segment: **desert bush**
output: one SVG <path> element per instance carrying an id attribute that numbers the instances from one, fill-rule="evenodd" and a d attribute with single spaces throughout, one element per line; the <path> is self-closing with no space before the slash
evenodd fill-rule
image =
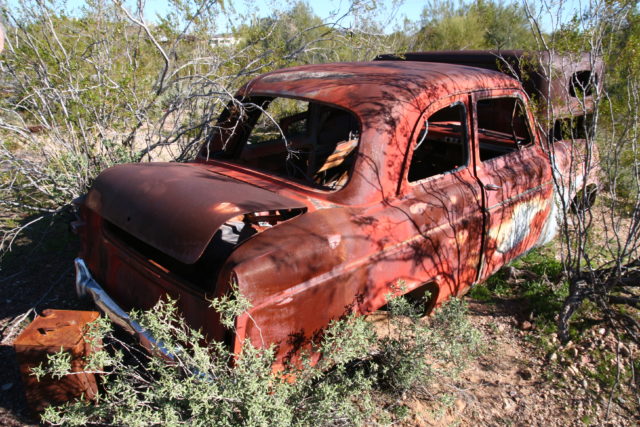
<path id="1" fill-rule="evenodd" d="M 278 4 L 268 18 L 245 16 L 215 1 L 169 1 L 166 15 L 151 23 L 144 20 L 144 2 L 139 2 L 131 9 L 120 1 L 95 0 L 72 12 L 64 1 L 21 0 L 0 10 L 6 23 L 7 43 L 1 59 L 3 95 L 0 99 L 0 133 L 5 141 L 0 148 L 0 199 L 5 205 L 30 210 L 56 210 L 87 190 L 93 179 L 101 170 L 114 164 L 134 161 L 190 159 L 215 123 L 215 118 L 240 86 L 254 76 L 280 67 L 334 60 L 371 58 L 380 51 L 393 50 L 388 38 L 369 32 L 365 15 L 376 11 L 360 0 L 344 15 L 332 15 L 323 20 L 314 15 L 307 4 L 301 2 Z M 223 30 L 231 42 L 223 46 L 214 42 Z M 348 37 L 345 22 L 357 15 L 361 24 L 349 24 Z"/>
<path id="2" fill-rule="evenodd" d="M 137 313 L 136 317 L 172 355 L 170 360 L 157 354 L 149 354 L 117 337 L 108 321 L 99 318 L 88 335 L 90 340 L 100 339 L 105 344 L 88 358 L 85 370 L 102 373 L 102 389 L 94 402 L 78 401 L 47 409 L 43 416 L 43 421 L 57 425 L 181 425 L 360 425 L 371 419 L 391 419 L 395 396 L 417 386 L 452 377 L 479 349 L 479 333 L 469 324 L 464 303 L 456 299 L 443 306 L 431 319 L 421 318 L 418 313 L 425 309 L 398 298 L 391 301 L 388 324 L 392 332 L 379 339 L 373 324 L 352 314 L 333 322 L 313 348 L 322 355 L 317 363 L 312 363 L 311 354 L 303 354 L 298 362 L 273 372 L 274 348 L 256 348 L 246 343 L 240 355 L 233 355 L 224 344 L 216 342 L 205 343 L 201 334 L 185 325 L 176 309 L 174 301 L 160 301 L 153 310 Z M 69 370 L 68 356 L 59 352 L 36 371 L 36 375 L 66 375 Z M 215 303 L 230 319 L 246 306 L 242 303 L 234 305 L 229 298 Z"/>
<path id="3" fill-rule="evenodd" d="M 462 1 L 458 2 L 442 1 L 427 2 L 419 19 L 420 28 L 408 42 L 411 50 L 438 50 L 493 49 L 501 50 L 508 49 L 530 49 L 536 44 L 527 17 L 524 6 L 521 2 L 503 2 L 490 0 L 488 1 Z"/>
<path id="4" fill-rule="evenodd" d="M 402 394 L 410 389 L 424 387 L 439 379 L 454 376 L 471 358 L 481 351 L 481 341 L 479 331 L 472 326 L 466 316 L 466 304 L 461 300 L 453 299 L 437 310 L 429 321 L 423 318 L 424 303 L 414 303 L 404 298 L 396 298 L 389 301 L 389 334 L 379 339 L 379 350 L 375 357 L 378 364 L 380 385 L 387 388 L 387 392 Z"/>
<path id="5" fill-rule="evenodd" d="M 640 246 L 639 207 L 638 140 L 639 72 L 636 55 L 632 54 L 638 43 L 638 11 L 635 2 L 616 2 L 596 1 L 571 11 L 563 10 L 564 1 L 556 5 L 527 2 L 526 8 L 537 34 L 538 49 L 546 51 L 551 59 L 556 54 L 580 55 L 585 51 L 592 66 L 599 57 L 605 62 L 604 75 L 596 77 L 598 82 L 589 90 L 574 83 L 572 114 L 576 116 L 589 115 L 588 119 L 578 123 L 578 135 L 567 135 L 567 141 L 575 154 L 567 177 L 571 185 L 564 187 L 559 176 L 554 177 L 559 207 L 559 253 L 564 277 L 569 285 L 558 318 L 558 331 L 562 341 L 568 341 L 570 320 L 586 300 L 602 313 L 602 320 L 610 324 L 614 329 L 636 341 L 640 340 L 640 326 L 637 309 L 640 305 L 638 290 L 638 250 Z M 598 170 L 601 169 L 598 202 L 592 206 L 587 199 L 592 192 L 583 176 Z M 540 28 L 543 19 L 552 19 L 552 30 L 544 33 Z M 554 144 L 547 144 L 550 161 L 554 159 Z M 551 60 L 542 65 L 551 76 Z M 549 109 L 547 122 L 553 121 L 553 109 Z M 541 289 L 531 295 L 542 295 Z"/>

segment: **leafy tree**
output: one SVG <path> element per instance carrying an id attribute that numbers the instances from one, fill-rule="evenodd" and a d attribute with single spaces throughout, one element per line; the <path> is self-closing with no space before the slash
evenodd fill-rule
<path id="1" fill-rule="evenodd" d="M 494 49 L 530 49 L 534 47 L 535 42 L 525 10 L 521 3 L 507 3 L 502 0 L 477 0 L 470 8 L 478 15 L 484 29 L 484 47 Z"/>
<path id="2" fill-rule="evenodd" d="M 529 48 L 533 45 L 534 41 L 524 8 L 516 3 L 505 3 L 492 0 L 477 0 L 471 3 L 461 2 L 457 4 L 450 0 L 436 0 L 428 4 L 423 10 L 421 18 L 422 26 L 416 35 L 415 43 L 413 48 L 417 50 L 449 50 L 472 49 L 500 49 Z"/>

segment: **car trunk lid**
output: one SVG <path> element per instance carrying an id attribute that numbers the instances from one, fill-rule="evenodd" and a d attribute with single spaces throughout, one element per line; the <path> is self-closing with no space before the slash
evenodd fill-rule
<path id="1" fill-rule="evenodd" d="M 148 163 L 119 165 L 106 170 L 99 175 L 86 199 L 86 206 L 99 214 L 109 222 L 151 246 L 185 264 L 193 264 L 200 258 L 216 231 L 230 219 L 247 213 L 289 209 L 302 209 L 306 207 L 304 203 L 277 194 L 264 189 L 211 171 L 204 165 L 189 163 L 185 164 L 171 163 Z"/>

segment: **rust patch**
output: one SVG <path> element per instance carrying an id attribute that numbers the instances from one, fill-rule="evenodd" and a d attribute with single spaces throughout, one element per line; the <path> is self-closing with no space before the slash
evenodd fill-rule
<path id="1" fill-rule="evenodd" d="M 97 391 L 96 379 L 94 374 L 82 372 L 85 365 L 85 357 L 93 350 L 85 340 L 84 335 L 88 324 L 99 318 L 99 313 L 91 311 L 51 310 L 45 310 L 41 316 L 36 317 L 32 323 L 26 327 L 14 342 L 14 347 L 26 393 L 27 402 L 33 411 L 38 412 L 51 405 L 59 405 L 83 395 L 85 399 L 93 399 Z M 39 380 L 31 374 L 31 369 L 46 361 L 48 356 L 62 350 L 71 354 L 71 369 L 72 373 L 59 380 L 48 376 Z"/>

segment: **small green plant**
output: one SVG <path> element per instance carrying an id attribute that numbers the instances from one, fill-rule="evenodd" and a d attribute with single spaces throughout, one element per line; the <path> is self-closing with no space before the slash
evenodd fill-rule
<path id="1" fill-rule="evenodd" d="M 496 297 L 503 298 L 508 297 L 513 295 L 513 285 L 508 282 L 504 273 L 501 269 L 499 272 L 488 278 L 485 283 L 485 287 Z"/>
<path id="2" fill-rule="evenodd" d="M 233 328 L 237 317 L 251 307 L 250 303 L 239 291 L 236 283 L 231 283 L 230 287 L 231 289 L 231 293 L 211 300 L 211 307 L 215 309 L 221 316 L 221 323 L 228 328 Z"/>
<path id="3" fill-rule="evenodd" d="M 59 379 L 65 376 L 71 372 L 71 354 L 68 352 L 61 351 L 48 356 L 48 365 L 46 368 L 43 366 L 39 366 L 32 368 L 32 375 L 35 375 L 39 382 L 44 377 L 48 375 L 55 379 Z"/>
<path id="4" fill-rule="evenodd" d="M 490 301 L 493 297 L 492 293 L 485 284 L 478 284 L 473 286 L 469 292 L 469 296 L 474 299 L 481 301 Z"/>
<path id="5" fill-rule="evenodd" d="M 562 279 L 563 268 L 561 262 L 556 259 L 550 247 L 544 247 L 532 251 L 512 262 L 510 266 L 517 271 L 526 272 L 527 277 L 516 280 L 509 276 L 511 270 L 504 268 L 488 279 L 485 283 L 474 286 L 469 293 L 471 297 L 479 300 L 486 301 L 494 297 L 507 298 L 520 298 L 526 301 L 537 322 L 551 326 L 565 299 L 568 295 L 568 283 Z"/>
<path id="6" fill-rule="evenodd" d="M 440 406 L 433 412 L 434 419 L 439 419 L 443 417 L 447 410 L 452 407 L 455 401 L 455 396 L 449 392 L 442 394 L 436 399 Z"/>
<path id="7" fill-rule="evenodd" d="M 388 303 L 390 333 L 379 340 L 379 351 L 375 359 L 379 367 L 380 385 L 389 392 L 401 394 L 417 386 L 424 386 L 439 378 L 455 376 L 474 356 L 478 355 L 481 349 L 481 337 L 479 331 L 470 324 L 467 317 L 467 306 L 462 300 L 452 299 L 437 310 L 431 318 L 422 317 L 425 305 L 430 297 L 426 296 L 422 301 L 412 302 L 404 298 L 393 298 Z"/>
<path id="8" fill-rule="evenodd" d="M 551 246 L 546 246 L 531 251 L 518 259 L 513 263 L 516 268 L 525 268 L 540 276 L 546 276 L 551 280 L 555 280 L 562 274 L 563 268 L 562 263 L 555 258 L 555 254 Z"/>

